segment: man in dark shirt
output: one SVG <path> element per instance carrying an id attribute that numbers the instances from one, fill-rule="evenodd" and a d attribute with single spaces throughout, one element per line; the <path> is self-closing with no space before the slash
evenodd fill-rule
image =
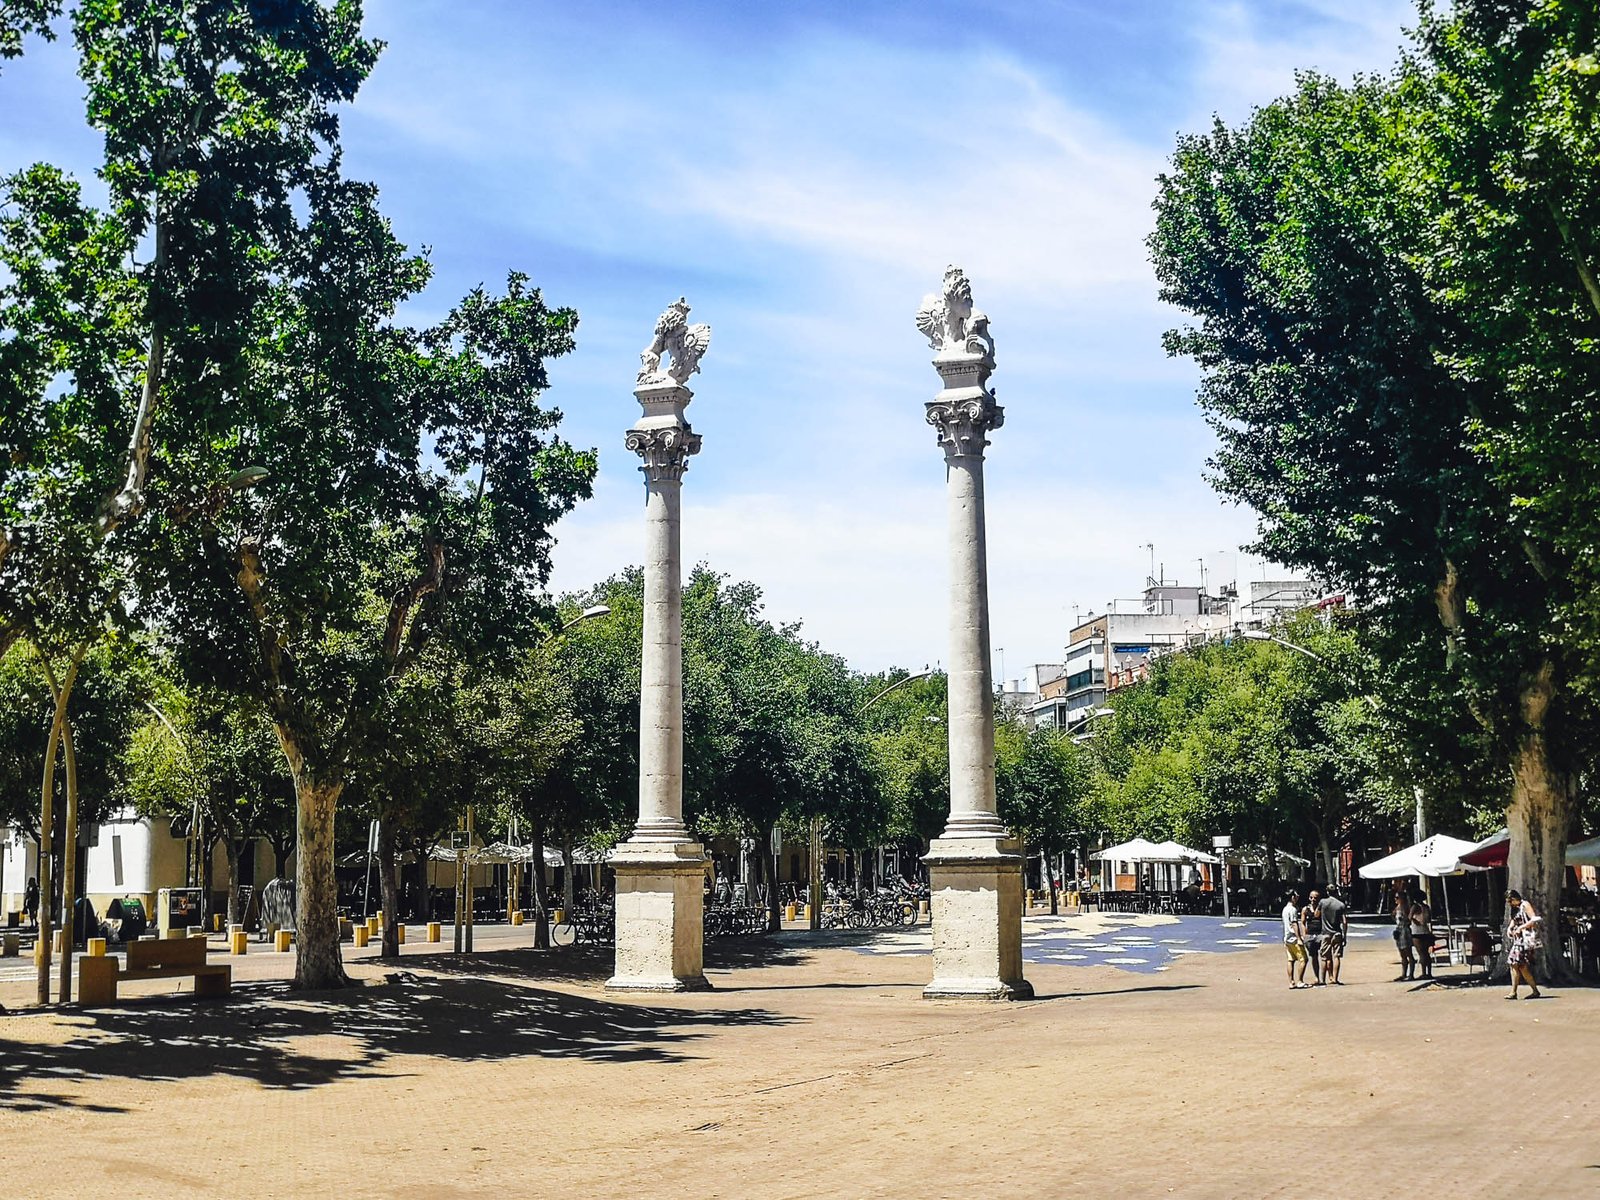
<path id="1" fill-rule="evenodd" d="M 1320 947 L 1323 965 L 1323 981 L 1336 985 L 1343 983 L 1339 977 L 1348 926 L 1347 907 L 1339 898 L 1331 893 L 1317 901 L 1316 912 L 1320 928 Z"/>

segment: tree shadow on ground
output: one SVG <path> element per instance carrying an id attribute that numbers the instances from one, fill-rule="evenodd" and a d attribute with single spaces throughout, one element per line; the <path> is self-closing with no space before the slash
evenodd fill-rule
<path id="1" fill-rule="evenodd" d="M 334 992 L 294 992 L 285 984 L 246 985 L 221 1002 L 142 998 L 116 1008 L 83 1012 L 67 1041 L 51 1043 L 14 1039 L 0 1025 L 0 1112 L 71 1108 L 92 1111 L 128 1111 L 73 1094 L 88 1080 L 170 1081 L 228 1075 L 270 1088 L 305 1089 L 350 1079 L 404 1073 L 389 1061 L 404 1055 L 422 1055 L 463 1062 L 563 1056 L 602 1062 L 666 1063 L 688 1059 L 688 1043 L 728 1025 L 785 1024 L 789 1019 L 760 1009 L 705 1011 L 618 1002 L 544 990 L 489 978 L 417 976 L 401 971 L 380 984 Z"/>
<path id="2" fill-rule="evenodd" d="M 1050 993 L 1036 993 L 1032 1000 L 1036 1001 L 1129 995 L 1143 993 L 1164 993 L 1203 989 L 1208 985 L 1195 983 L 1181 984 L 1143 985 L 1121 988 L 1108 988 L 1096 990 L 1073 990 Z"/>
<path id="3" fill-rule="evenodd" d="M 507 977 L 521 980 L 602 984 L 614 974 L 615 951 L 613 946 L 571 945 L 542 950 L 527 948 L 488 951 L 464 955 L 444 953 L 384 961 L 385 966 L 413 965 L 422 970 L 463 977 Z M 715 939 L 705 944 L 704 968 L 711 973 L 761 967 L 794 966 L 805 962 L 807 947 L 760 937 Z"/>

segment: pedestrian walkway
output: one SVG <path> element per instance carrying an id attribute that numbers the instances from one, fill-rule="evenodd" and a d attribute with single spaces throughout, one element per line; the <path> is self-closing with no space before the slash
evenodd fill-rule
<path id="1" fill-rule="evenodd" d="M 1025 919 L 1022 947 L 1024 962 L 1066 966 L 1096 967 L 1105 966 L 1138 973 L 1165 973 L 1184 956 L 1228 954 L 1279 943 L 1281 927 L 1276 919 L 1110 913 L 1097 912 L 1068 916 L 1035 916 Z M 886 932 L 852 948 L 864 953 L 902 955 L 928 954 L 931 950 L 931 928 L 924 926 L 914 930 Z M 1351 927 L 1351 939 L 1378 937 L 1377 930 Z"/>

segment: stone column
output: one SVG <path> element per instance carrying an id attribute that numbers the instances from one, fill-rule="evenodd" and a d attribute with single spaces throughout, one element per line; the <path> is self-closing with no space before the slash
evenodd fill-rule
<path id="1" fill-rule="evenodd" d="M 973 308 L 970 285 L 959 268 L 946 271 L 942 294 L 927 296 L 916 321 L 936 352 L 933 362 L 944 387 L 926 409 L 926 419 L 935 429 L 947 463 L 950 583 L 948 709 L 951 809 L 947 827 L 924 860 L 929 864 L 934 943 L 934 978 L 923 994 L 929 998 L 1026 999 L 1034 994 L 1022 974 L 1021 945 L 1022 852 L 997 814 L 994 757 L 994 712 L 988 609 L 983 462 L 988 433 L 1003 424 L 1003 412 L 987 385 L 995 364 L 987 317 Z"/>
<path id="2" fill-rule="evenodd" d="M 693 840 L 683 820 L 682 787 L 683 778 L 680 504 L 683 473 L 702 442 L 683 414 L 693 394 L 685 385 L 709 342 L 710 327 L 686 325 L 689 308 L 680 298 L 659 319 L 651 345 L 644 351 L 634 393 L 644 413 L 626 436 L 626 448 L 640 455 L 646 486 L 646 534 L 640 712 L 639 817 L 632 837 L 618 848 L 612 860 L 616 881 L 616 961 L 608 989 L 654 991 L 701 990 L 709 986 L 703 975 L 703 848 Z M 661 367 L 662 355 L 671 355 L 670 366 Z"/>

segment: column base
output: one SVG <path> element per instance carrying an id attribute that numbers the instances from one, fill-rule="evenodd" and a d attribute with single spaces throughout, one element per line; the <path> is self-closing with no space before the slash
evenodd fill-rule
<path id="1" fill-rule="evenodd" d="M 929 865 L 933 929 L 934 978 L 922 993 L 926 999 L 961 999 L 999 1001 L 1032 999 L 1033 987 L 1023 978 L 1021 945 L 1022 874 L 1024 862 L 1018 842 L 1002 837 L 946 837 L 934 840 L 924 861 Z"/>
<path id="2" fill-rule="evenodd" d="M 619 846 L 611 862 L 616 878 L 616 951 L 614 976 L 605 983 L 607 991 L 660 993 L 710 990 L 703 971 L 703 917 L 704 849 L 698 844 L 630 841 Z"/>

